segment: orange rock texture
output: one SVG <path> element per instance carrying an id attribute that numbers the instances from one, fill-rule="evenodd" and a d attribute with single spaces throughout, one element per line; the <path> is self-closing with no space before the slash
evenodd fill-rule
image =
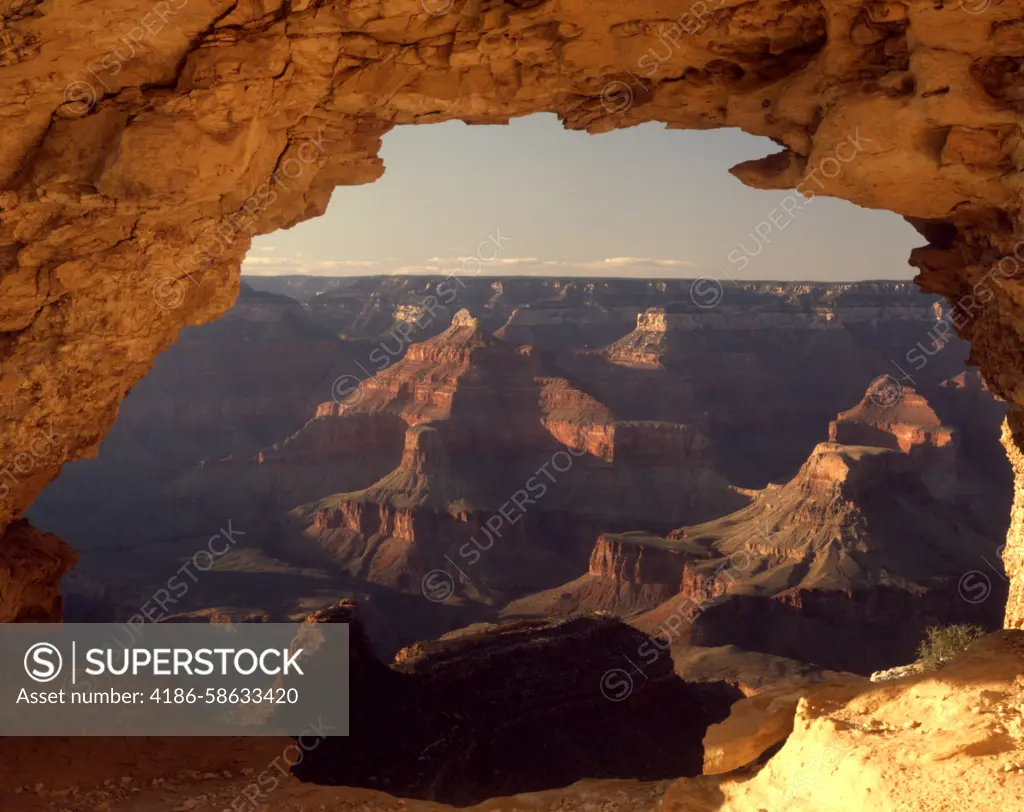
<path id="1" fill-rule="evenodd" d="M 990 386 L 1016 408 L 1024 403 L 1018 347 L 1024 323 L 1015 249 L 1020 220 L 1021 102 L 1024 35 L 1019 3 L 830 3 L 721 0 L 547 0 L 367 0 L 354 3 L 324 0 L 202 0 L 59 2 L 16 0 L 0 6 L 0 105 L 5 123 L 0 141 L 0 354 L 0 461 L 6 482 L 0 525 L 19 515 L 66 461 L 94 454 L 122 399 L 184 326 L 214 319 L 230 305 L 238 290 L 239 264 L 253 237 L 323 213 L 334 186 L 372 182 L 381 175 L 380 138 L 394 126 L 454 119 L 492 124 L 537 111 L 557 112 L 567 127 L 599 133 L 649 120 L 680 128 L 737 127 L 779 142 L 782 152 L 733 170 L 748 185 L 838 196 L 868 207 L 890 209 L 910 218 L 930 242 L 913 254 L 922 286 L 958 303 L 953 326 L 970 340 Z M 1024 520 L 1015 519 L 1006 556 L 1016 578 L 1024 539 Z M 1019 578 L 1006 622 L 1024 625 Z M 34 452 L 51 433 L 56 437 L 45 455 Z"/>

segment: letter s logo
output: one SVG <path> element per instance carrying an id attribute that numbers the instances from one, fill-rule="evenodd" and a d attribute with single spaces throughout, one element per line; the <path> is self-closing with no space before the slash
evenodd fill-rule
<path id="1" fill-rule="evenodd" d="M 47 683 L 59 676 L 63 663 L 62 656 L 55 645 L 44 642 L 35 644 L 27 650 L 24 660 L 24 665 L 27 675 L 37 683 Z"/>

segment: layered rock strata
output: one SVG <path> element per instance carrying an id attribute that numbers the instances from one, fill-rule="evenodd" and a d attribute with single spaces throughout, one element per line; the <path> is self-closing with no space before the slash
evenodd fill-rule
<path id="1" fill-rule="evenodd" d="M 402 461 L 395 469 L 367 488 L 335 495 L 293 511 L 307 534 L 356 577 L 415 592 L 433 572 L 478 598 L 497 603 L 565 581 L 584 560 L 596 535 L 603 530 L 639 526 L 662 531 L 678 523 L 678 517 L 711 517 L 747 501 L 715 472 L 708 438 L 691 426 L 655 421 L 619 421 L 611 410 L 558 373 L 545 353 L 499 340 L 483 332 L 477 319 L 462 310 L 444 333 L 411 347 L 403 359 L 362 383 L 349 397 L 322 407 L 316 420 L 343 422 L 361 415 L 394 415 L 410 425 Z"/>
<path id="2" fill-rule="evenodd" d="M 853 446 L 872 446 L 897 450 L 912 457 L 932 494 L 938 498 L 951 496 L 957 486 L 958 435 L 952 427 L 944 425 L 926 400 L 912 388 L 894 384 L 892 378 L 882 378 L 871 387 L 861 402 L 854 408 L 840 413 L 829 425 L 829 442 Z"/>
<path id="3" fill-rule="evenodd" d="M 580 612 L 605 612 L 621 616 L 629 616 L 658 606 L 678 594 L 688 558 L 707 559 L 714 555 L 712 551 L 698 545 L 687 545 L 640 531 L 631 531 L 622 533 L 600 533 L 590 557 L 588 573 L 560 586 L 512 601 L 503 611 L 504 616 L 562 616 Z"/>
<path id="4" fill-rule="evenodd" d="M 725 650 L 731 647 L 765 655 L 758 664 L 772 672 L 779 658 L 861 673 L 903 662 L 914 653 L 926 625 L 961 622 L 995 625 L 1005 591 L 997 568 L 999 536 L 977 519 L 974 493 L 961 490 L 959 432 L 943 422 L 922 395 L 889 379 L 878 379 L 855 408 L 842 412 L 830 425 L 831 442 L 819 444 L 791 482 L 748 493 L 754 500 L 743 509 L 703 524 L 679 528 L 663 537 L 646 532 L 603 534 L 594 546 L 588 574 L 557 587 L 512 602 L 505 615 L 557 615 L 583 610 L 612 612 L 665 639 L 677 663 L 696 658 L 689 645 L 720 649 L 722 663 L 695 666 L 705 672 L 728 669 L 728 661 L 743 659 Z M 967 386 L 965 378 L 943 387 L 952 399 Z M 854 646 L 833 644 L 836 629 L 844 629 L 843 639 L 860 641 Z"/>

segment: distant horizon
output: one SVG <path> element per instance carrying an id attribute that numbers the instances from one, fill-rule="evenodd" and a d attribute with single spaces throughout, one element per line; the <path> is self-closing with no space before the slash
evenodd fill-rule
<path id="1" fill-rule="evenodd" d="M 256 279 L 285 279 L 352 280 L 393 278 L 400 279 L 415 278 L 426 279 L 437 278 L 442 280 L 449 277 L 503 279 L 622 281 L 639 283 L 648 281 L 667 282 L 680 282 L 704 280 L 715 277 L 707 275 L 661 277 L 651 276 L 624 276 L 569 274 L 560 275 L 512 273 L 498 274 L 491 273 L 461 274 L 437 272 L 400 273 L 338 274 L 334 275 L 302 273 L 252 273 L 243 271 L 241 280 Z M 821 279 L 747 279 L 741 278 L 725 279 L 724 282 L 737 284 L 854 285 L 878 283 L 909 284 L 917 285 L 914 278 L 896 278 L 878 277 L 848 280 L 844 279 L 833 280 Z"/>

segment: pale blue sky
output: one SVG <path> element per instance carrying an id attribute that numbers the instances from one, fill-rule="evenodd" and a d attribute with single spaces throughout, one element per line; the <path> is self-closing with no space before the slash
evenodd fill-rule
<path id="1" fill-rule="evenodd" d="M 913 277 L 914 270 L 905 263 L 910 249 L 924 241 L 900 217 L 821 196 L 788 219 L 778 217 L 759 247 L 753 231 L 788 193 L 748 189 L 726 171 L 736 163 L 777 151 L 775 144 L 734 130 L 674 131 L 652 124 L 595 136 L 563 130 L 554 115 L 535 115 L 501 126 L 468 126 L 460 122 L 399 128 L 384 137 L 382 154 L 387 172 L 373 185 L 336 188 L 325 216 L 255 240 L 244 267 L 245 273 L 314 273 L 337 275 L 450 271 L 499 229 L 503 244 L 495 260 L 483 263 L 483 273 L 668 277 L 720 276 L 716 264 L 738 279 L 842 280 Z M 746 254 L 754 254 L 742 268 L 738 260 Z M 494 248 L 480 251 L 489 258 Z"/>

